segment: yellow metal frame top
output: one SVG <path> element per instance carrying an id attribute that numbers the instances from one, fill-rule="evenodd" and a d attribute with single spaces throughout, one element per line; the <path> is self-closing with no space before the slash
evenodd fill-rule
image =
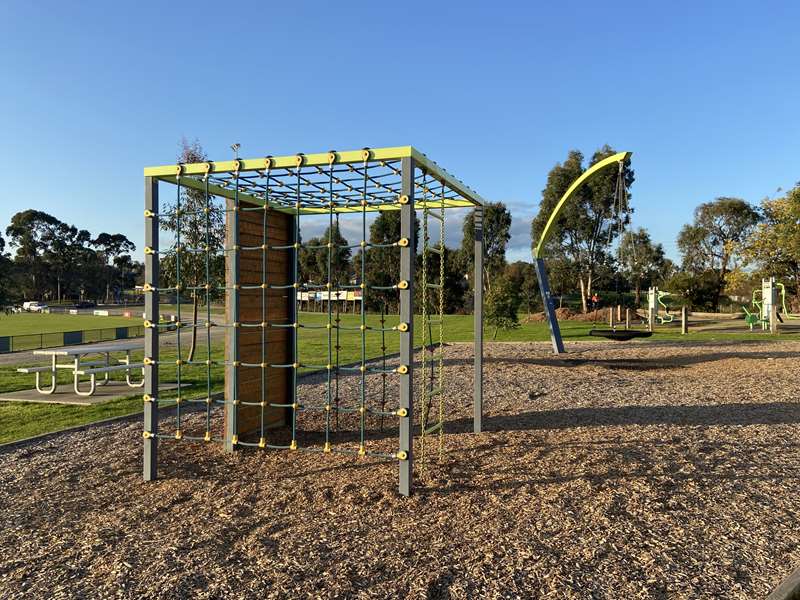
<path id="1" fill-rule="evenodd" d="M 324 168 L 340 168 L 344 166 L 357 173 L 367 173 L 368 168 L 379 165 L 391 169 L 394 175 L 401 173 L 395 164 L 403 158 L 413 158 L 423 177 L 415 177 L 415 206 L 422 209 L 424 205 L 449 208 L 481 206 L 485 202 L 478 194 L 422 153 L 411 146 L 392 147 L 281 156 L 146 167 L 143 175 L 166 182 L 202 190 L 208 188 L 209 194 L 231 198 L 237 197 L 240 201 L 261 205 L 265 203 L 264 195 L 249 192 L 238 185 L 238 181 L 263 177 L 268 183 L 275 173 L 283 173 L 286 179 L 299 169 L 305 173 L 322 173 Z M 400 208 L 395 198 L 400 179 L 394 177 L 394 188 L 375 181 L 376 189 L 383 187 L 377 201 L 371 201 L 367 210 L 395 210 Z M 326 213 L 330 209 L 317 205 L 304 205 L 299 212 L 303 214 Z M 346 204 L 337 205 L 334 212 L 361 212 L 362 206 Z M 290 191 L 285 191 L 286 203 L 269 203 L 279 211 L 296 212 L 296 208 L 287 207 Z M 308 185 L 317 187 L 316 193 L 321 197 L 324 192 L 321 186 L 308 181 Z M 249 188 L 255 190 L 257 186 L 253 185 Z M 288 189 L 288 184 L 280 184 Z"/>
<path id="2" fill-rule="evenodd" d="M 552 227 L 565 203 L 576 193 L 578 189 L 598 173 L 610 166 L 622 163 L 632 155 L 632 152 L 620 152 L 604 159 L 598 162 L 588 169 L 572 183 L 556 205 L 551 214 L 541 234 L 540 239 L 533 252 L 533 257 L 536 259 L 542 257 L 544 246 L 551 232 Z"/>

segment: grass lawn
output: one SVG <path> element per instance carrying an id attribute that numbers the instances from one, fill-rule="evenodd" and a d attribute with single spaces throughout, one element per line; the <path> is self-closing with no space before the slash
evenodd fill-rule
<path id="1" fill-rule="evenodd" d="M 141 392 L 135 391 L 131 397 L 89 407 L 20 403 L 0 403 L 0 443 L 129 413 L 141 411 Z M 306 365 L 325 365 L 328 361 L 328 331 L 323 327 L 327 322 L 327 313 L 301 313 L 301 323 L 322 328 L 300 328 L 299 333 L 299 361 Z M 688 343 L 699 341 L 799 339 L 797 334 L 776 337 L 760 334 L 752 334 L 743 329 L 741 333 L 696 332 L 681 337 L 679 327 L 659 327 L 653 337 L 643 341 L 677 341 Z M 498 332 L 496 340 L 507 342 L 549 341 L 549 332 L 546 323 L 524 323 L 517 329 Z M 447 315 L 445 319 L 445 342 L 470 342 L 473 338 L 472 315 Z M 357 330 L 341 330 L 339 364 L 353 363 L 361 359 L 361 332 Z M 76 323 L 81 319 L 90 319 L 92 323 L 111 323 L 122 320 L 122 324 L 139 324 L 137 319 L 115 319 L 111 317 L 92 317 L 49 315 L 15 315 L 11 317 L 0 317 L 0 329 L 6 320 L 20 317 L 40 323 L 49 317 L 68 323 Z M 598 343 L 615 343 L 588 336 L 593 324 L 579 321 L 565 321 L 560 324 L 565 341 L 594 341 Z M 0 392 L 32 388 L 32 376 L 15 373 L 15 367 L 0 367 Z M 184 367 L 184 381 L 194 385 L 183 393 L 189 397 L 205 395 L 205 366 Z M 368 359 L 381 355 L 381 332 L 369 329 L 365 334 Z M 387 354 L 399 352 L 399 334 L 395 331 L 385 332 Z M 212 372 L 212 389 L 217 392 L 223 388 L 223 366 L 214 366 Z M 342 327 L 359 327 L 359 315 L 342 315 Z M 223 343 L 220 341 L 212 344 L 212 359 L 223 360 Z M 162 360 L 168 361 L 176 358 L 174 348 L 168 347 L 162 350 Z M 418 347 L 422 342 L 422 330 L 418 317 L 415 328 L 415 343 Z M 207 350 L 201 333 L 197 359 L 205 359 Z M 379 315 L 368 315 L 368 326 L 379 327 Z M 492 342 L 494 329 L 487 326 L 484 339 Z M 397 316 L 387 316 L 386 327 L 398 324 Z M 68 372 L 60 371 L 58 380 L 70 383 Z M 166 381 L 171 370 L 162 370 L 162 378 Z M 434 341 L 438 340 L 438 333 L 434 327 Z M 114 378 L 125 378 L 120 372 Z M 133 359 L 142 359 L 140 354 Z"/>
<path id="2" fill-rule="evenodd" d="M 142 319 L 136 318 L 86 315 L 22 313 L 8 315 L 0 314 L 0 336 L 49 333 L 140 325 Z"/>

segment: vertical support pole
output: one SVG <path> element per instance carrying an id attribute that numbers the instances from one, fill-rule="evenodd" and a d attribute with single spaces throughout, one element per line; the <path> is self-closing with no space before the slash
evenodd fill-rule
<path id="1" fill-rule="evenodd" d="M 226 202 L 226 302 L 226 342 L 225 355 L 226 359 L 225 374 L 225 422 L 226 426 L 224 444 L 227 451 L 233 451 L 238 441 L 238 406 L 239 390 L 238 381 L 239 369 L 238 365 L 239 361 L 239 287 L 240 283 L 239 244 L 239 213 L 238 198 L 233 199 L 228 198 Z"/>
<path id="2" fill-rule="evenodd" d="M 617 316 L 616 318 L 617 322 L 621 322 L 622 320 L 622 307 L 619 303 L 617 306 Z"/>
<path id="3" fill-rule="evenodd" d="M 626 308 L 625 313 L 625 330 L 629 330 L 631 325 L 631 321 L 630 308 Z"/>
<path id="4" fill-rule="evenodd" d="M 652 287 L 648 289 L 648 331 L 652 333 L 654 329 L 654 325 L 657 315 L 657 300 L 658 288 Z"/>
<path id="5" fill-rule="evenodd" d="M 615 329 L 616 324 L 614 311 L 614 307 L 610 305 L 609 310 L 609 326 L 611 329 Z"/>
<path id="6" fill-rule="evenodd" d="M 151 177 L 145 177 L 145 218 L 145 284 L 149 290 L 145 292 L 145 319 L 152 325 L 144 329 L 144 356 L 149 359 L 144 366 L 144 395 L 151 399 L 144 403 L 144 439 L 143 462 L 143 480 L 148 481 L 155 480 L 157 476 L 158 391 L 159 385 L 158 363 L 159 357 L 158 325 L 159 321 L 159 218 L 158 181 Z"/>
<path id="7" fill-rule="evenodd" d="M 413 366 L 414 274 L 416 239 L 414 196 L 415 160 L 410 157 L 402 158 L 401 191 L 401 237 L 409 240 L 408 245 L 400 248 L 400 279 L 402 283 L 399 291 L 400 321 L 407 324 L 407 330 L 400 333 L 400 363 L 407 371 L 400 374 L 400 409 L 406 413 L 399 418 L 399 451 L 405 455 L 405 459 L 399 459 L 399 494 L 409 496 L 411 491 L 413 472 L 413 384 L 414 370 Z"/>
<path id="8" fill-rule="evenodd" d="M 778 334 L 777 289 L 774 276 L 763 281 L 767 282 L 762 294 L 764 303 L 768 296 L 769 300 L 768 315 L 769 323 L 769 329 L 771 334 Z"/>
<path id="9" fill-rule="evenodd" d="M 473 310 L 474 314 L 474 390 L 473 413 L 473 431 L 479 434 L 482 430 L 483 388 L 483 275 L 484 265 L 483 216 L 483 206 L 477 206 L 474 210 L 474 304 Z"/>
<path id="10" fill-rule="evenodd" d="M 686 305 L 681 306 L 681 334 L 684 335 L 688 333 L 688 310 Z"/>
<path id="11" fill-rule="evenodd" d="M 564 352 L 564 348 L 559 326 L 554 310 L 544 260 L 536 256 L 533 261 L 537 276 L 545 314 L 547 317 L 554 354 L 560 354 Z"/>

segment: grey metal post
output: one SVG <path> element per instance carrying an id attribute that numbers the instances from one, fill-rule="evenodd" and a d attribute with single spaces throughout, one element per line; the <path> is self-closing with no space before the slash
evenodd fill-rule
<path id="1" fill-rule="evenodd" d="M 681 334 L 688 334 L 688 313 L 687 306 L 683 305 L 681 308 Z"/>
<path id="2" fill-rule="evenodd" d="M 559 326 L 554 310 L 544 260 L 541 258 L 534 258 L 534 265 L 539 283 L 545 314 L 547 317 L 554 354 L 559 354 L 564 352 L 564 348 Z"/>
<path id="3" fill-rule="evenodd" d="M 151 326 L 144 329 L 144 356 L 149 359 L 144 366 L 144 387 L 143 392 L 150 400 L 144 403 L 144 432 L 148 437 L 144 437 L 143 466 L 143 477 L 146 482 L 157 478 L 158 393 L 159 385 L 158 361 L 159 357 L 159 294 L 158 290 L 159 278 L 159 218 L 158 181 L 151 177 L 145 177 L 145 285 L 149 291 L 145 291 L 145 320 L 150 322 Z"/>
<path id="4" fill-rule="evenodd" d="M 239 208 L 237 199 L 226 200 L 226 305 L 227 327 L 226 331 L 227 341 L 225 353 L 226 358 L 225 375 L 225 412 L 226 416 L 225 447 L 226 451 L 233 451 L 236 445 L 234 441 L 238 435 L 238 400 L 239 396 L 238 381 L 239 367 L 235 366 L 239 361 L 239 294 L 240 276 L 239 253 L 237 249 L 239 245 Z"/>
<path id="5" fill-rule="evenodd" d="M 416 239 L 414 193 L 415 162 L 412 157 L 402 158 L 401 193 L 401 237 L 408 239 L 409 243 L 400 248 L 400 277 L 401 283 L 399 292 L 400 312 L 400 321 L 407 324 L 406 332 L 400 332 L 400 364 L 407 370 L 400 374 L 400 408 L 405 414 L 399 418 L 399 451 L 406 456 L 399 459 L 399 494 L 406 496 L 411 494 L 413 471 L 413 425 L 414 421 L 413 402 L 414 360 L 413 354 L 414 290 L 414 271 Z"/>
<path id="6" fill-rule="evenodd" d="M 473 432 L 478 433 L 482 432 L 483 366 L 483 271 L 484 255 L 483 232 L 483 206 L 477 206 L 474 210 L 474 304 L 473 310 L 474 314 L 474 389 L 473 412 Z"/>
<path id="7" fill-rule="evenodd" d="M 778 328 L 777 295 L 777 289 L 774 276 L 762 281 L 762 301 L 768 309 L 769 330 L 771 334 L 778 334 Z M 766 306 L 767 298 L 767 292 L 769 297 L 769 303 L 768 307 Z"/>

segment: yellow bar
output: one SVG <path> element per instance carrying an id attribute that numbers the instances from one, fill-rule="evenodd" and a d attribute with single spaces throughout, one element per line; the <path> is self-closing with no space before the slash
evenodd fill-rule
<path id="1" fill-rule="evenodd" d="M 600 161 L 588 169 L 578 178 L 569 187 L 557 204 L 550 216 L 543 230 L 539 241 L 533 253 L 534 259 L 540 258 L 545 243 L 550 233 L 551 228 L 563 206 L 575 193 L 579 188 L 597 173 L 610 166 L 622 162 L 632 155 L 632 152 L 621 152 L 604 159 Z"/>
<path id="2" fill-rule="evenodd" d="M 235 160 L 230 161 L 194 163 L 182 165 L 182 175 L 205 175 L 207 163 L 211 165 L 211 173 L 231 173 L 236 171 Z M 412 150 L 411 146 L 370 149 L 370 161 L 393 160 L 411 156 Z M 336 152 L 336 164 L 364 163 L 363 149 L 351 151 Z M 239 159 L 239 172 L 260 171 L 266 168 L 266 157 L 249 159 Z M 144 168 L 144 175 L 154 177 L 175 176 L 178 165 L 165 165 Z M 271 157 L 271 168 L 296 168 L 298 155 L 285 155 L 287 156 Z M 303 155 L 303 165 L 310 166 L 330 164 L 329 152 Z"/>

